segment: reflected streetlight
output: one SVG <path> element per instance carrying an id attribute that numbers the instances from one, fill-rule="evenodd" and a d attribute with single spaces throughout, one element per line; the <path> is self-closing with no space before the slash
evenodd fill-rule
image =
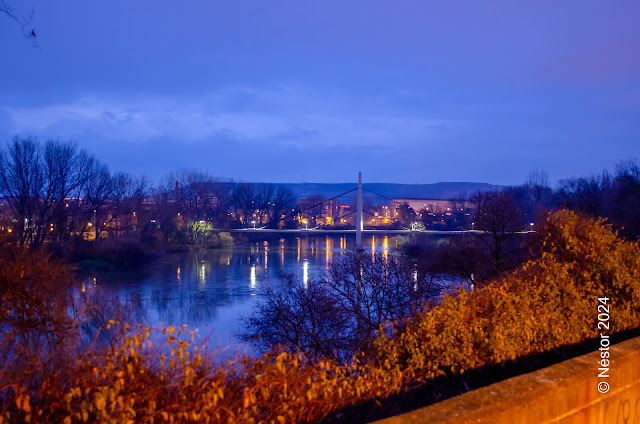
<path id="1" fill-rule="evenodd" d="M 303 286 L 305 290 L 308 288 L 309 272 L 309 265 L 308 260 L 305 259 L 303 262 Z"/>
<path id="2" fill-rule="evenodd" d="M 256 288 L 257 284 L 256 273 L 256 264 L 253 264 L 250 269 L 250 288 L 252 291 L 251 295 L 255 295 L 255 292 L 253 292 Z"/>

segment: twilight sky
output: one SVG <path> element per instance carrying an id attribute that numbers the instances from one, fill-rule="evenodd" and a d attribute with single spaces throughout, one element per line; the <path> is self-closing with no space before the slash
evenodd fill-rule
<path id="1" fill-rule="evenodd" d="M 39 48 L 33 48 L 14 22 L 0 14 L 0 141 L 7 142 L 16 134 L 71 140 L 102 158 L 111 168 L 157 178 L 176 168 L 198 168 L 219 176 L 248 181 L 287 182 L 352 182 L 362 170 L 364 182 L 431 183 L 441 181 L 473 181 L 506 184 L 522 183 L 533 169 L 545 169 L 552 180 L 598 173 L 619 161 L 640 156 L 640 3 L 636 0 L 503 1 L 351 0 L 190 1 L 142 0 L 128 1 L 4 0 L 23 15 L 33 8 Z"/>

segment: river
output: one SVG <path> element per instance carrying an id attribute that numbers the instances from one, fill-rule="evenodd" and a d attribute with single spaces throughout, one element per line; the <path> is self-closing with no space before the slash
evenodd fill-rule
<path id="1" fill-rule="evenodd" d="M 209 346 L 237 352 L 250 353 L 252 348 L 239 341 L 237 334 L 242 328 L 241 317 L 250 314 L 265 285 L 280 282 L 283 274 L 289 274 L 303 282 L 323 276 L 333 259 L 354 249 L 356 235 L 297 237 L 268 241 L 242 243 L 231 248 L 177 253 L 171 254 L 142 268 L 96 275 L 93 288 L 119 297 L 135 306 L 136 319 L 155 327 L 163 325 L 178 326 L 187 325 L 189 329 L 198 329 L 199 336 L 208 341 Z M 369 253 L 394 251 L 398 238 L 391 236 L 363 236 L 363 243 Z"/>

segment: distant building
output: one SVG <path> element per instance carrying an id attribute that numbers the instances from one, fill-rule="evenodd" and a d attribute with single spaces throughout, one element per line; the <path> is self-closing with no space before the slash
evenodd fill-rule
<path id="1" fill-rule="evenodd" d="M 317 221 L 319 225 L 331 225 L 339 218 L 340 205 L 338 199 L 327 200 L 310 198 L 311 199 L 304 199 L 298 200 L 298 206 L 300 213 L 302 219 L 309 219 Z"/>
<path id="2" fill-rule="evenodd" d="M 450 214 L 455 211 L 464 211 L 469 208 L 472 202 L 457 200 L 425 199 L 401 198 L 391 199 L 391 205 L 390 207 L 393 212 L 393 217 L 397 216 L 399 207 L 405 204 L 407 205 L 417 213 L 424 211 L 431 214 L 440 215 Z"/>
<path id="3" fill-rule="evenodd" d="M 356 219 L 355 213 L 349 205 L 339 205 L 338 215 L 335 221 L 337 225 L 338 224 L 355 225 L 355 217 Z"/>

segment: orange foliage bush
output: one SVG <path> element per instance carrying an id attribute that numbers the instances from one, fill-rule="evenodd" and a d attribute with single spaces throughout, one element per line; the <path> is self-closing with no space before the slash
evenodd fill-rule
<path id="1" fill-rule="evenodd" d="M 443 374 L 456 373 L 577 342 L 597 336 L 597 297 L 610 297 L 612 329 L 616 331 L 640 327 L 640 250 L 637 244 L 619 239 L 604 222 L 589 220 L 566 210 L 550 215 L 542 231 L 541 257 L 525 264 L 517 271 L 473 292 L 463 292 L 444 298 L 438 307 L 428 312 L 397 334 L 387 336 L 381 331 L 374 353 L 356 358 L 347 365 L 330 361 L 310 362 L 296 354 L 280 353 L 218 366 L 188 338 L 189 332 L 170 328 L 163 330 L 169 346 L 163 350 L 151 346 L 151 329 L 145 328 L 129 337 L 118 349 L 72 364 L 76 377 L 74 385 L 58 383 L 54 375 L 47 378 L 39 391 L 30 393 L 19 387 L 10 396 L 4 395 L 3 416 L 9 421 L 29 419 L 33 422 L 154 422 L 277 423 L 315 421 L 340 408 L 396 393 Z"/>
<path id="2" fill-rule="evenodd" d="M 41 382 L 41 377 L 51 372 L 56 366 L 56 354 L 63 350 L 63 341 L 69 338 L 76 324 L 72 316 L 67 313 L 72 301 L 72 294 L 70 290 L 75 282 L 63 263 L 50 261 L 48 256 L 36 250 L 19 251 L 7 250 L 0 252 L 0 338 L 0 388 L 9 381 L 15 380 L 18 374 L 22 382 L 30 381 Z"/>

